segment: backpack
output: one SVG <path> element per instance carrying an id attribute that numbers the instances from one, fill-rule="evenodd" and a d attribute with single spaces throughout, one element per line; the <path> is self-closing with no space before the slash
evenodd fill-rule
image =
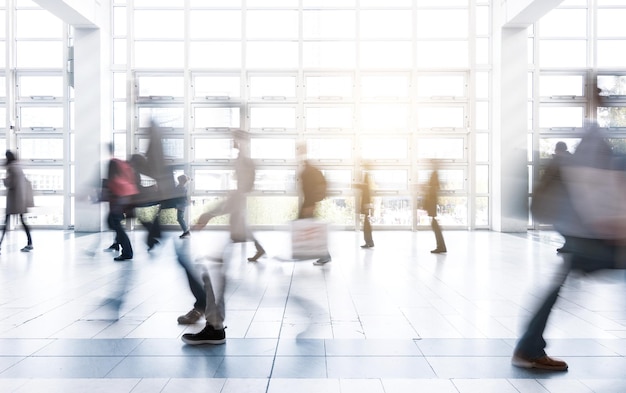
<path id="1" fill-rule="evenodd" d="M 139 193 L 136 183 L 136 178 L 134 170 L 130 164 L 126 161 L 114 158 L 112 160 L 116 166 L 118 174 L 112 178 L 108 180 L 107 185 L 112 194 L 119 197 L 135 195 Z"/>

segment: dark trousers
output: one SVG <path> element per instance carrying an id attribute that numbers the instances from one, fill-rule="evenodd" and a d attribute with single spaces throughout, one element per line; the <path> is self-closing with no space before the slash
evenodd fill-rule
<path id="1" fill-rule="evenodd" d="M 441 250 L 447 250 L 446 245 L 443 237 L 441 228 L 438 223 L 438 222 L 435 217 L 431 217 L 431 227 L 434 233 L 436 241 L 436 249 Z"/>
<path id="2" fill-rule="evenodd" d="M 116 232 L 115 241 L 121 246 L 121 256 L 131 258 L 133 257 L 133 251 L 130 240 L 121 223 L 124 218 L 124 204 L 122 200 L 110 204 L 110 208 L 107 222 L 110 229 Z"/>
<path id="3" fill-rule="evenodd" d="M 20 219 L 25 232 L 27 236 L 27 245 L 32 245 L 32 240 L 30 232 L 30 230 L 24 219 L 24 218 L 23 214 L 19 214 Z M 0 245 L 3 240 L 8 226 L 9 220 L 11 215 L 6 215 L 5 218 L 5 225 L 2 234 L 0 238 Z"/>
<path id="4" fill-rule="evenodd" d="M 373 238 L 372 233 L 372 229 L 370 219 L 371 221 L 371 216 L 369 210 L 365 212 L 364 221 L 363 231 L 365 244 L 369 246 L 374 246 Z"/>

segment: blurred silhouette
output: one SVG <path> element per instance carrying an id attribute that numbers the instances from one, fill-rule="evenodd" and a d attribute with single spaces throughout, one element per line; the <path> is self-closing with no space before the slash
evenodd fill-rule
<path id="1" fill-rule="evenodd" d="M 178 197 L 177 198 L 176 206 L 177 214 L 177 221 L 183 231 L 179 238 L 184 238 L 189 237 L 190 234 L 188 225 L 185 220 L 185 215 L 186 209 L 189 204 L 188 187 L 189 178 L 186 174 L 182 174 L 177 177 L 178 183 L 176 187 Z"/>
<path id="2" fill-rule="evenodd" d="M 373 208 L 371 197 L 372 185 L 369 172 L 370 168 L 369 165 L 365 165 L 363 172 L 363 179 L 361 183 L 355 183 L 353 186 L 361 191 L 360 201 L 361 199 L 360 208 L 360 214 L 364 215 L 363 224 L 363 232 L 365 245 L 364 243 L 361 248 L 374 248 L 374 243 L 372 235 L 371 219 Z"/>
<path id="3" fill-rule="evenodd" d="M 27 237 L 27 245 L 20 250 L 24 253 L 33 250 L 32 240 L 30 230 L 24 219 L 24 214 L 26 214 L 29 208 L 34 206 L 32 185 L 26 178 L 15 154 L 8 149 L 5 153 L 6 160 L 5 164 L 6 168 L 6 177 L 4 180 L 4 184 L 7 189 L 5 225 L 0 240 L 0 245 L 5 237 L 11 215 L 18 214 Z"/>
<path id="4" fill-rule="evenodd" d="M 113 259 L 119 261 L 128 260 L 133 258 L 133 250 L 130 240 L 123 227 L 122 222 L 132 208 L 132 199 L 138 192 L 135 180 L 136 173 L 128 162 L 113 157 L 114 148 L 112 142 L 109 146 L 109 151 L 111 158 L 108 165 L 108 173 L 106 185 L 109 191 L 109 212 L 107 220 L 109 227 L 115 231 L 115 242 L 111 247 L 119 247 L 122 253 Z"/>
<path id="5" fill-rule="evenodd" d="M 560 180 L 564 185 L 556 196 L 559 206 L 558 213 L 553 218 L 554 225 L 566 238 L 569 253 L 562 253 L 564 262 L 557 272 L 549 289 L 532 315 L 515 348 L 512 360 L 513 365 L 524 368 L 532 368 L 563 372 L 569 368 L 565 361 L 550 357 L 545 353 L 546 342 L 543 335 L 551 310 L 557 300 L 561 288 L 572 270 L 589 273 L 605 269 L 624 268 L 624 240 L 626 236 L 626 179 L 618 159 L 613 153 L 610 146 L 596 123 L 587 123 L 582 139 L 574 154 L 560 165 Z M 598 96 L 600 104 L 602 99 Z"/>
<path id="6" fill-rule="evenodd" d="M 315 216 L 317 205 L 326 197 L 327 189 L 327 182 L 321 170 L 312 164 L 307 158 L 306 145 L 300 145 L 300 159 L 303 167 L 299 175 L 303 200 L 299 211 L 298 220 L 311 219 Z M 328 248 L 326 243 L 325 249 L 320 251 L 321 257 L 314 262 L 315 265 L 323 265 L 332 261 Z M 317 240 L 326 242 L 327 233 L 324 231 L 311 230 L 312 233 L 318 233 L 326 238 Z M 310 224 L 315 226 L 315 223 Z"/>
<path id="7" fill-rule="evenodd" d="M 544 173 L 535 189 L 533 191 L 533 197 L 531 207 L 531 212 L 536 220 L 549 224 L 553 224 L 555 229 L 564 237 L 565 241 L 563 246 L 557 249 L 557 252 L 569 252 L 568 247 L 567 236 L 562 228 L 563 222 L 555 218 L 562 216 L 560 210 L 569 208 L 565 204 L 570 199 L 565 197 L 565 186 L 562 176 L 562 167 L 568 164 L 571 159 L 572 155 L 569 151 L 565 142 L 559 141 L 556 145 L 553 157 L 545 169 Z"/>
<path id="8" fill-rule="evenodd" d="M 229 225 L 231 242 L 224 247 L 221 263 L 212 276 L 209 271 L 203 273 L 204 290 L 206 294 L 206 306 L 205 310 L 206 326 L 200 332 L 193 334 L 184 334 L 182 340 L 189 345 L 208 344 L 221 344 L 225 342 L 224 322 L 225 316 L 225 310 L 224 293 L 227 282 L 226 277 L 226 269 L 231 260 L 233 244 L 246 242 L 252 239 L 256 248 L 256 254 L 247 260 L 254 263 L 265 254 L 265 250 L 255 238 L 247 224 L 247 211 L 246 202 L 247 194 L 253 190 L 256 173 L 255 165 L 249 155 L 249 140 L 248 135 L 238 131 L 235 135 L 235 147 L 239 152 L 234 164 L 237 188 L 229 193 L 225 201 L 210 211 L 202 214 L 192 229 L 197 230 L 204 228 L 211 219 L 219 215 L 229 214 Z M 189 316 L 188 321 L 196 317 L 200 318 L 195 307 L 187 315 L 179 317 L 179 322 Z M 189 264 L 186 259 L 184 264 Z"/>
<path id="9" fill-rule="evenodd" d="M 429 217 L 431 217 L 431 227 L 434 233 L 436 241 L 436 248 L 430 252 L 433 253 L 446 253 L 447 251 L 446 245 L 443 236 L 442 231 L 436 218 L 438 210 L 438 198 L 440 190 L 440 183 L 438 174 L 439 166 L 438 162 L 435 160 L 431 160 L 432 171 L 425 192 L 424 207 Z"/>

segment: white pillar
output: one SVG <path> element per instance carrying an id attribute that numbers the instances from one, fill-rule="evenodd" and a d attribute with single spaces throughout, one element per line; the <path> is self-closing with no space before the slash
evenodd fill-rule
<path id="1" fill-rule="evenodd" d="M 504 232 L 526 232 L 528 225 L 528 179 L 527 138 L 529 130 L 527 112 L 528 99 L 527 94 L 527 28 L 504 28 L 501 33 L 500 60 L 500 94 L 499 129 L 494 130 L 494 196 L 493 229 Z"/>
<path id="2" fill-rule="evenodd" d="M 75 130 L 75 183 L 78 197 L 75 204 L 75 231 L 80 232 L 97 232 L 105 229 L 103 217 L 107 207 L 103 204 L 80 201 L 81 194 L 92 186 L 98 185 L 104 173 L 103 164 L 109 158 L 104 145 L 110 138 L 110 134 L 103 112 L 105 108 L 102 97 L 108 97 L 103 87 L 107 85 L 104 80 L 109 74 L 103 71 L 102 65 L 101 36 L 102 31 L 97 29 L 76 28 L 74 38 L 74 56 Z"/>

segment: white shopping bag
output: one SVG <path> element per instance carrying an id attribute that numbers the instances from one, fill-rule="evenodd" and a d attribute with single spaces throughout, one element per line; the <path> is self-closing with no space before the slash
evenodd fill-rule
<path id="1" fill-rule="evenodd" d="M 319 258 L 328 254 L 328 223 L 319 220 L 308 218 L 295 220 L 291 222 L 292 252 L 292 259 L 314 259 Z"/>

